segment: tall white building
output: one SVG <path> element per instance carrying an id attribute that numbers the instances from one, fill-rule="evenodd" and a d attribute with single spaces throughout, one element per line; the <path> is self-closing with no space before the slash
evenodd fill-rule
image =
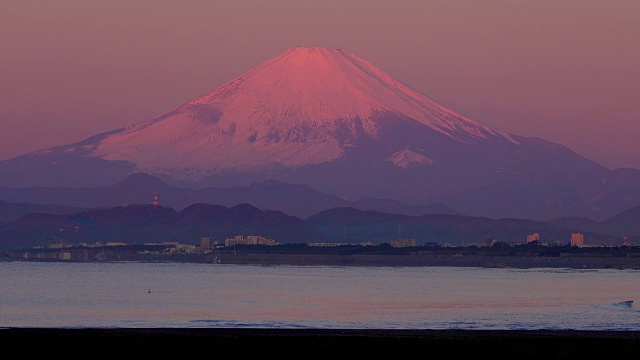
<path id="1" fill-rule="evenodd" d="M 530 243 L 536 241 L 540 241 L 540 235 L 538 233 L 534 233 L 527 236 L 527 243 Z"/>
<path id="2" fill-rule="evenodd" d="M 581 233 L 572 233 L 571 235 L 570 242 L 571 246 L 584 246 L 584 235 Z"/>

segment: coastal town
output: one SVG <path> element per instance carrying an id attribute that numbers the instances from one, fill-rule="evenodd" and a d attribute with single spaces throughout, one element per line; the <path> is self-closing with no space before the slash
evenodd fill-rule
<path id="1" fill-rule="evenodd" d="M 218 264 L 315 265 L 411 266 L 470 266 L 493 267 L 558 267 L 640 269 L 640 247 L 629 244 L 625 239 L 621 246 L 608 246 L 584 243 L 584 234 L 572 233 L 569 243 L 542 243 L 539 233 L 529 235 L 523 243 L 503 243 L 495 240 L 458 246 L 446 244 L 440 245 L 434 242 L 418 244 L 415 239 L 392 239 L 388 242 L 379 244 L 365 242 L 356 244 L 332 242 L 281 244 L 274 240 L 260 235 L 238 235 L 221 241 L 206 237 L 201 237 L 198 244 L 187 244 L 176 242 L 144 243 L 140 244 L 120 242 L 70 243 L 62 241 L 43 246 L 7 251 L 0 255 L 0 260 L 11 261 L 110 262 L 121 261 L 162 262 L 198 262 Z"/>

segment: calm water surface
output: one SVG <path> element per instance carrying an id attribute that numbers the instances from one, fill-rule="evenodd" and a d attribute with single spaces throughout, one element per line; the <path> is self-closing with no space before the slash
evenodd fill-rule
<path id="1" fill-rule="evenodd" d="M 169 263 L 82 263 L 0 262 L 0 327 L 166 327 L 189 328 L 197 327 L 324 328 L 423 329 L 523 329 L 640 330 L 640 270 L 502 269 L 434 267 L 328 267 L 264 266 Z M 637 300 L 631 307 L 621 303 L 628 300 Z"/>

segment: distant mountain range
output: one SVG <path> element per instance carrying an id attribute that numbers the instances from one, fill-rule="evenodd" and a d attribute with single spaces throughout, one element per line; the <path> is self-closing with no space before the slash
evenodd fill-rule
<path id="1" fill-rule="evenodd" d="M 225 188 L 214 187 L 201 189 L 182 188 L 168 185 L 156 177 L 142 173 L 135 173 L 112 186 L 87 188 L 52 187 L 0 188 L 0 199 L 13 202 L 37 204 L 54 204 L 65 207 L 84 208 L 97 208 L 110 207 L 128 204 L 151 204 L 157 194 L 161 205 L 179 210 L 196 203 L 209 203 L 231 207 L 240 204 L 249 203 L 261 209 L 277 210 L 290 215 L 305 218 L 323 210 L 339 207 L 352 207 L 364 210 L 373 210 L 411 215 L 420 215 L 432 213 L 462 214 L 437 202 L 426 206 L 408 205 L 394 199 L 380 199 L 372 197 L 364 197 L 356 201 L 350 201 L 331 195 L 319 192 L 305 185 L 295 185 L 273 180 L 248 185 Z M 0 206 L 0 221 L 6 221 L 24 213 L 14 211 L 7 213 Z"/>
<path id="2" fill-rule="evenodd" d="M 523 176 L 466 191 L 440 199 L 443 203 L 468 215 L 483 216 L 494 218 L 511 217 L 545 220 L 561 217 L 584 217 L 602 221 L 630 208 L 640 205 L 640 169 L 621 168 L 614 170 L 599 169 L 567 174 L 543 174 Z"/>
<path id="3" fill-rule="evenodd" d="M 0 248 L 6 249 L 38 246 L 45 246 L 50 243 L 60 241 L 93 243 L 98 242 L 124 242 L 141 244 L 147 242 L 179 242 L 187 244 L 198 244 L 201 237 L 207 236 L 221 241 L 237 235 L 261 235 L 285 243 L 324 241 L 324 236 L 301 218 L 290 216 L 278 211 L 260 210 L 248 204 L 242 204 L 229 208 L 222 206 L 203 204 L 194 204 L 180 211 L 161 206 L 133 204 L 109 208 L 88 210 L 64 215 L 45 213 L 34 213 L 25 215 L 8 223 L 0 224 Z"/>
<path id="4" fill-rule="evenodd" d="M 431 214 L 416 216 L 382 213 L 374 211 L 364 211 L 351 208 L 338 208 L 323 211 L 305 220 L 331 240 L 347 242 L 370 241 L 377 243 L 399 238 L 415 238 L 418 243 L 434 242 L 440 245 L 447 243 L 457 245 L 489 243 L 493 240 L 501 242 L 526 242 L 527 235 L 539 233 L 541 242 L 549 244 L 556 243 L 569 243 L 571 233 L 580 232 L 585 235 L 585 243 L 620 246 L 623 241 L 623 235 L 627 235 L 630 242 L 640 242 L 640 223 L 636 220 L 640 213 L 640 206 L 601 222 L 584 218 L 558 219 L 546 222 L 513 218 L 492 219 L 483 217 L 464 216 L 444 214 Z"/>
<path id="5" fill-rule="evenodd" d="M 43 149 L 0 162 L 0 199 L 14 202 L 59 204 L 84 207 L 120 205 L 124 203 L 147 203 L 157 190 L 162 204 L 179 209 L 198 201 L 232 206 L 244 202 L 302 217 L 337 206 L 420 215 L 428 212 L 459 213 L 481 217 L 547 220 L 559 217 L 587 217 L 600 221 L 640 204 L 640 171 L 636 169 L 611 170 L 563 146 L 541 139 L 510 134 L 465 117 L 404 84 L 371 63 L 344 49 L 296 46 L 164 114 L 70 144 Z M 126 177 L 138 173 L 148 173 L 162 180 L 131 178 Z M 20 196 L 7 188 L 25 187 Z M 138 193 L 125 193 L 138 185 Z"/>
<path id="6" fill-rule="evenodd" d="M 62 240 L 75 243 L 118 242 L 136 243 L 174 241 L 189 244 L 198 244 L 201 237 L 208 236 L 221 242 L 237 235 L 261 235 L 275 240 L 281 244 L 323 242 L 356 243 L 369 242 L 378 244 L 401 238 L 415 238 L 418 244 L 431 243 L 458 245 L 487 243 L 493 240 L 501 242 L 525 242 L 528 234 L 539 233 L 542 243 L 568 243 L 572 232 L 582 232 L 585 236 L 585 242 L 619 246 L 624 234 L 632 244 L 640 242 L 640 206 L 626 211 L 602 222 L 581 218 L 561 218 L 546 222 L 511 218 L 499 219 L 443 214 L 428 214 L 416 216 L 360 210 L 349 207 L 340 207 L 322 211 L 305 219 L 289 215 L 273 210 L 261 210 L 249 204 L 241 204 L 230 207 L 198 203 L 177 211 L 169 207 L 149 205 L 132 204 L 108 208 L 86 210 L 69 213 L 67 208 L 51 208 L 62 212 L 58 214 L 42 211 L 26 214 L 14 220 L 0 224 L 0 249 L 10 249 L 40 246 Z"/>
<path id="7" fill-rule="evenodd" d="M 172 186 L 156 177 L 143 173 L 134 173 L 111 186 L 97 187 L 24 187 L 18 188 L 0 187 L 0 199 L 6 202 L 19 203 L 24 205 L 13 204 L 13 211 L 0 203 L 0 221 L 8 221 L 22 214 L 32 206 L 60 206 L 72 209 L 110 207 L 127 204 L 151 204 L 156 193 L 162 205 L 179 210 L 196 203 L 207 203 L 223 205 L 229 207 L 244 203 L 249 203 L 261 209 L 276 210 L 295 216 L 305 218 L 321 211 L 339 207 L 351 207 L 362 210 L 370 210 L 416 216 L 437 213 L 495 218 L 518 218 L 544 221 L 565 217 L 582 217 L 601 221 L 634 207 L 640 205 L 640 170 L 625 168 L 616 170 L 596 170 L 570 176 L 532 176 L 526 180 L 510 180 L 443 198 L 444 203 L 438 202 L 426 205 L 408 204 L 392 198 L 363 197 L 354 201 L 318 191 L 306 185 L 287 183 L 275 180 L 267 180 L 243 186 L 225 187 L 212 187 L 197 189 Z M 32 205 L 28 204 L 51 204 L 47 205 Z"/>
<path id="8" fill-rule="evenodd" d="M 0 200 L 0 223 L 7 222 L 14 220 L 28 214 L 39 212 L 58 214 L 68 214 L 81 211 L 87 209 L 83 208 L 60 205 L 32 204 L 28 203 L 14 203 L 2 200 Z"/>

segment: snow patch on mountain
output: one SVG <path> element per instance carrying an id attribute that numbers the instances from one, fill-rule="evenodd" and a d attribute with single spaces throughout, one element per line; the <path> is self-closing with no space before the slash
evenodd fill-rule
<path id="1" fill-rule="evenodd" d="M 401 168 L 409 168 L 432 164 L 433 160 L 428 157 L 409 149 L 404 149 L 406 150 L 399 151 L 391 155 L 388 160 L 392 162 L 397 166 Z"/>

